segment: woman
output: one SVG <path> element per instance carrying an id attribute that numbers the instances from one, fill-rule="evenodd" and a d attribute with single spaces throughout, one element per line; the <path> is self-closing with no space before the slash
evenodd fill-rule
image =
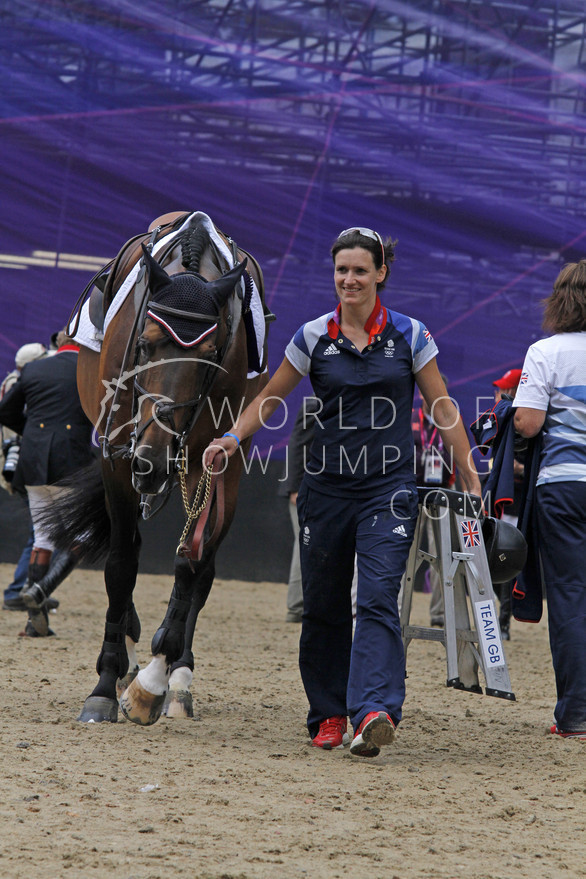
<path id="1" fill-rule="evenodd" d="M 564 266 L 555 282 L 552 294 L 545 302 L 544 329 L 554 334 L 532 345 L 526 355 L 519 387 L 513 403 L 515 429 L 525 437 L 534 437 L 542 430 L 542 444 L 536 488 L 536 506 L 539 547 L 547 598 L 549 634 L 557 691 L 557 700 L 551 732 L 566 738 L 586 738 L 586 568 L 584 564 L 586 553 L 586 259 Z"/>
<path id="2" fill-rule="evenodd" d="M 405 662 L 397 600 L 418 514 L 418 499 L 413 471 L 412 406 L 415 380 L 440 429 L 447 452 L 452 452 L 468 491 L 480 495 L 480 483 L 470 463 L 470 449 L 462 422 L 447 393 L 436 364 L 437 346 L 421 322 L 382 307 L 379 296 L 394 257 L 394 243 L 370 229 L 354 227 L 341 232 L 331 249 L 338 306 L 334 311 L 302 325 L 286 348 L 285 358 L 269 382 L 223 437 L 213 441 L 204 453 L 204 464 L 209 465 L 220 447 L 229 456 L 268 419 L 305 374 L 309 376 L 321 407 L 315 414 L 314 441 L 297 500 L 304 607 L 300 645 L 300 671 L 309 702 L 308 726 L 313 745 L 329 750 L 347 743 L 347 714 L 355 731 L 350 753 L 361 756 L 377 756 L 381 745 L 389 744 L 399 723 L 404 695 Z M 356 552 L 358 576 L 356 629 L 352 639 L 351 590 Z"/>

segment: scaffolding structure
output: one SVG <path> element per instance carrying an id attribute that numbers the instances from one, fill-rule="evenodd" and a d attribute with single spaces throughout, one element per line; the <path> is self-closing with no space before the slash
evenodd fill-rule
<path id="1" fill-rule="evenodd" d="M 188 166 L 213 154 L 221 165 L 223 155 L 284 182 L 305 181 L 319 159 L 330 184 L 343 191 L 371 191 L 394 198 L 442 201 L 483 195 L 510 197 L 519 188 L 536 203 L 583 214 L 586 191 L 583 169 L 586 150 L 586 127 L 574 124 L 585 115 L 586 17 L 582 1 L 495 0 L 420 0 L 416 3 L 290 0 L 167 0 L 164 6 L 169 28 L 163 31 L 154 16 L 155 4 L 137 4 L 134 17 L 123 4 L 69 0 L 40 0 L 18 4 L 3 2 L 0 17 L 0 58 L 14 112 L 48 114 L 42 90 L 32 96 L 26 87 L 30 72 L 45 81 L 48 94 L 59 86 L 59 114 L 78 113 L 81 105 L 104 114 L 157 107 L 152 124 L 160 126 L 162 113 L 173 145 L 173 161 Z M 503 179 L 501 158 L 503 151 L 519 160 L 516 175 Z M 324 131 L 335 125 L 337 149 L 324 153 Z M 551 177 L 550 166 L 558 164 L 577 173 L 564 175 L 566 186 Z M 415 160 L 421 170 L 416 178 L 403 170 Z M 451 172 L 456 165 L 461 186 L 454 194 Z"/>
<path id="2" fill-rule="evenodd" d="M 66 123 L 54 127 L 51 149 L 67 151 L 73 131 L 78 139 L 88 119 L 101 119 L 108 141 L 87 140 L 87 160 L 99 163 L 105 150 L 111 163 L 126 149 L 133 116 L 140 116 L 144 143 L 164 131 L 170 148 L 157 158 L 162 173 L 166 162 L 195 175 L 251 170 L 269 184 L 293 188 L 319 183 L 341 196 L 359 194 L 409 208 L 440 228 L 446 206 L 465 227 L 473 205 L 497 206 L 502 220 L 506 203 L 516 199 L 525 213 L 559 218 L 560 240 L 571 240 L 570 220 L 584 220 L 586 200 L 586 15 L 583 0 L 416 0 L 407 4 L 398 0 L 172 0 L 122 4 L 107 0 L 0 0 L 0 67 L 3 77 L 2 118 Z M 412 283 L 413 296 L 441 295 L 449 311 L 452 293 L 459 308 L 470 282 L 451 270 L 450 260 L 466 260 L 465 247 L 457 254 L 438 246 L 429 250 L 425 284 Z M 530 246 L 520 242 L 516 258 L 520 273 L 551 247 L 537 232 Z M 499 284 L 498 267 L 491 266 L 492 284 Z M 133 144 L 139 163 L 141 144 Z"/>

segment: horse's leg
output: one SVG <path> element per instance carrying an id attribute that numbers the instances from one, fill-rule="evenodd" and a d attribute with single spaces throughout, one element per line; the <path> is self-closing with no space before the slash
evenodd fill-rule
<path id="1" fill-rule="evenodd" d="M 215 575 L 215 551 L 206 566 L 202 568 L 200 563 L 194 564 L 194 590 L 190 609 L 185 627 L 185 641 L 183 654 L 179 660 L 172 665 L 168 691 L 165 701 L 163 712 L 167 717 L 193 717 L 193 701 L 190 689 L 193 677 L 194 665 L 194 658 L 192 650 L 195 628 L 199 614 L 206 602 L 212 586 Z"/>
<path id="2" fill-rule="evenodd" d="M 118 461 L 113 472 L 108 470 L 109 464 L 105 464 L 104 479 L 111 529 L 110 549 L 104 572 L 108 603 L 103 644 L 97 663 L 98 684 L 87 699 L 78 719 L 83 722 L 117 721 L 118 705 L 116 687 L 117 680 L 128 673 L 129 662 L 126 644 L 126 635 L 130 631 L 133 642 L 138 636 L 140 626 L 131 600 L 137 576 L 140 539 L 137 527 L 138 499 L 131 486 L 129 463 Z"/>
<path id="3" fill-rule="evenodd" d="M 185 626 L 185 647 L 182 657 L 171 666 L 171 674 L 169 680 L 169 688 L 167 692 L 162 712 L 164 716 L 189 718 L 193 717 L 193 701 L 190 689 L 193 677 L 194 663 L 191 647 L 192 646 L 199 609 L 192 603 Z"/>
<path id="4" fill-rule="evenodd" d="M 126 633 L 125 642 L 129 665 L 128 670 L 124 677 L 117 680 L 116 687 L 116 692 L 118 700 L 120 699 L 125 690 L 138 674 L 139 668 L 136 647 L 140 639 L 141 629 L 140 621 L 133 602 L 127 615 Z"/>
<path id="5" fill-rule="evenodd" d="M 148 725 L 156 722 L 163 710 L 173 667 L 187 669 L 191 674 L 193 669 L 192 642 L 197 617 L 209 594 L 214 576 L 216 546 L 204 551 L 202 561 L 194 563 L 193 572 L 188 561 L 177 557 L 175 568 L 175 581 L 165 617 L 154 637 L 151 646 L 153 658 L 147 667 L 141 670 L 120 699 L 120 707 L 127 718 L 137 724 Z M 186 670 L 176 676 L 189 677 Z"/>
<path id="6" fill-rule="evenodd" d="M 227 475 L 226 486 L 226 506 L 223 531 L 214 547 L 204 551 L 202 562 L 192 563 L 193 569 L 182 559 L 176 559 L 176 578 L 188 581 L 191 575 L 192 602 L 185 627 L 185 642 L 182 656 L 172 664 L 168 691 L 163 710 L 168 717 L 193 717 L 193 702 L 190 690 L 193 677 L 194 663 L 192 648 L 195 628 L 199 613 L 207 601 L 215 576 L 215 560 L 217 551 L 231 524 L 235 511 L 241 469 L 235 468 Z"/>

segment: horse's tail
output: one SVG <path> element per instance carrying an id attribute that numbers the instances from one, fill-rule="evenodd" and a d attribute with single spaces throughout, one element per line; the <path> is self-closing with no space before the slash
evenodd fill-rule
<path id="1" fill-rule="evenodd" d="M 71 551 L 74 547 L 80 559 L 91 563 L 97 562 L 105 556 L 108 550 L 110 541 L 110 522 L 106 508 L 100 461 L 97 459 L 89 465 L 76 471 L 57 484 L 67 490 L 61 496 L 54 500 L 42 518 L 42 523 L 58 550 Z"/>

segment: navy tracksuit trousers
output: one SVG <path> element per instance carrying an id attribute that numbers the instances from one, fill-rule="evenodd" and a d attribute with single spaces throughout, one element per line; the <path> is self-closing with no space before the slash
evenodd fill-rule
<path id="1" fill-rule="evenodd" d="M 300 551 L 304 601 L 299 663 L 302 679 L 309 702 L 308 729 L 312 738 L 317 734 L 320 721 L 335 715 L 348 715 L 355 730 L 368 712 L 385 710 L 396 724 L 400 722 L 405 694 L 405 660 L 397 601 L 418 515 L 418 495 L 415 485 L 404 484 L 373 498 L 348 498 L 324 494 L 307 486 L 304 479 L 297 500 L 300 529 Z M 351 595 L 355 552 L 358 572 L 356 629 L 353 639 Z"/>
<path id="2" fill-rule="evenodd" d="M 540 552 L 547 598 L 549 635 L 558 699 L 554 713 L 557 726 L 564 731 L 586 731 L 586 482 L 565 481 L 537 486 L 536 493 Z"/>

